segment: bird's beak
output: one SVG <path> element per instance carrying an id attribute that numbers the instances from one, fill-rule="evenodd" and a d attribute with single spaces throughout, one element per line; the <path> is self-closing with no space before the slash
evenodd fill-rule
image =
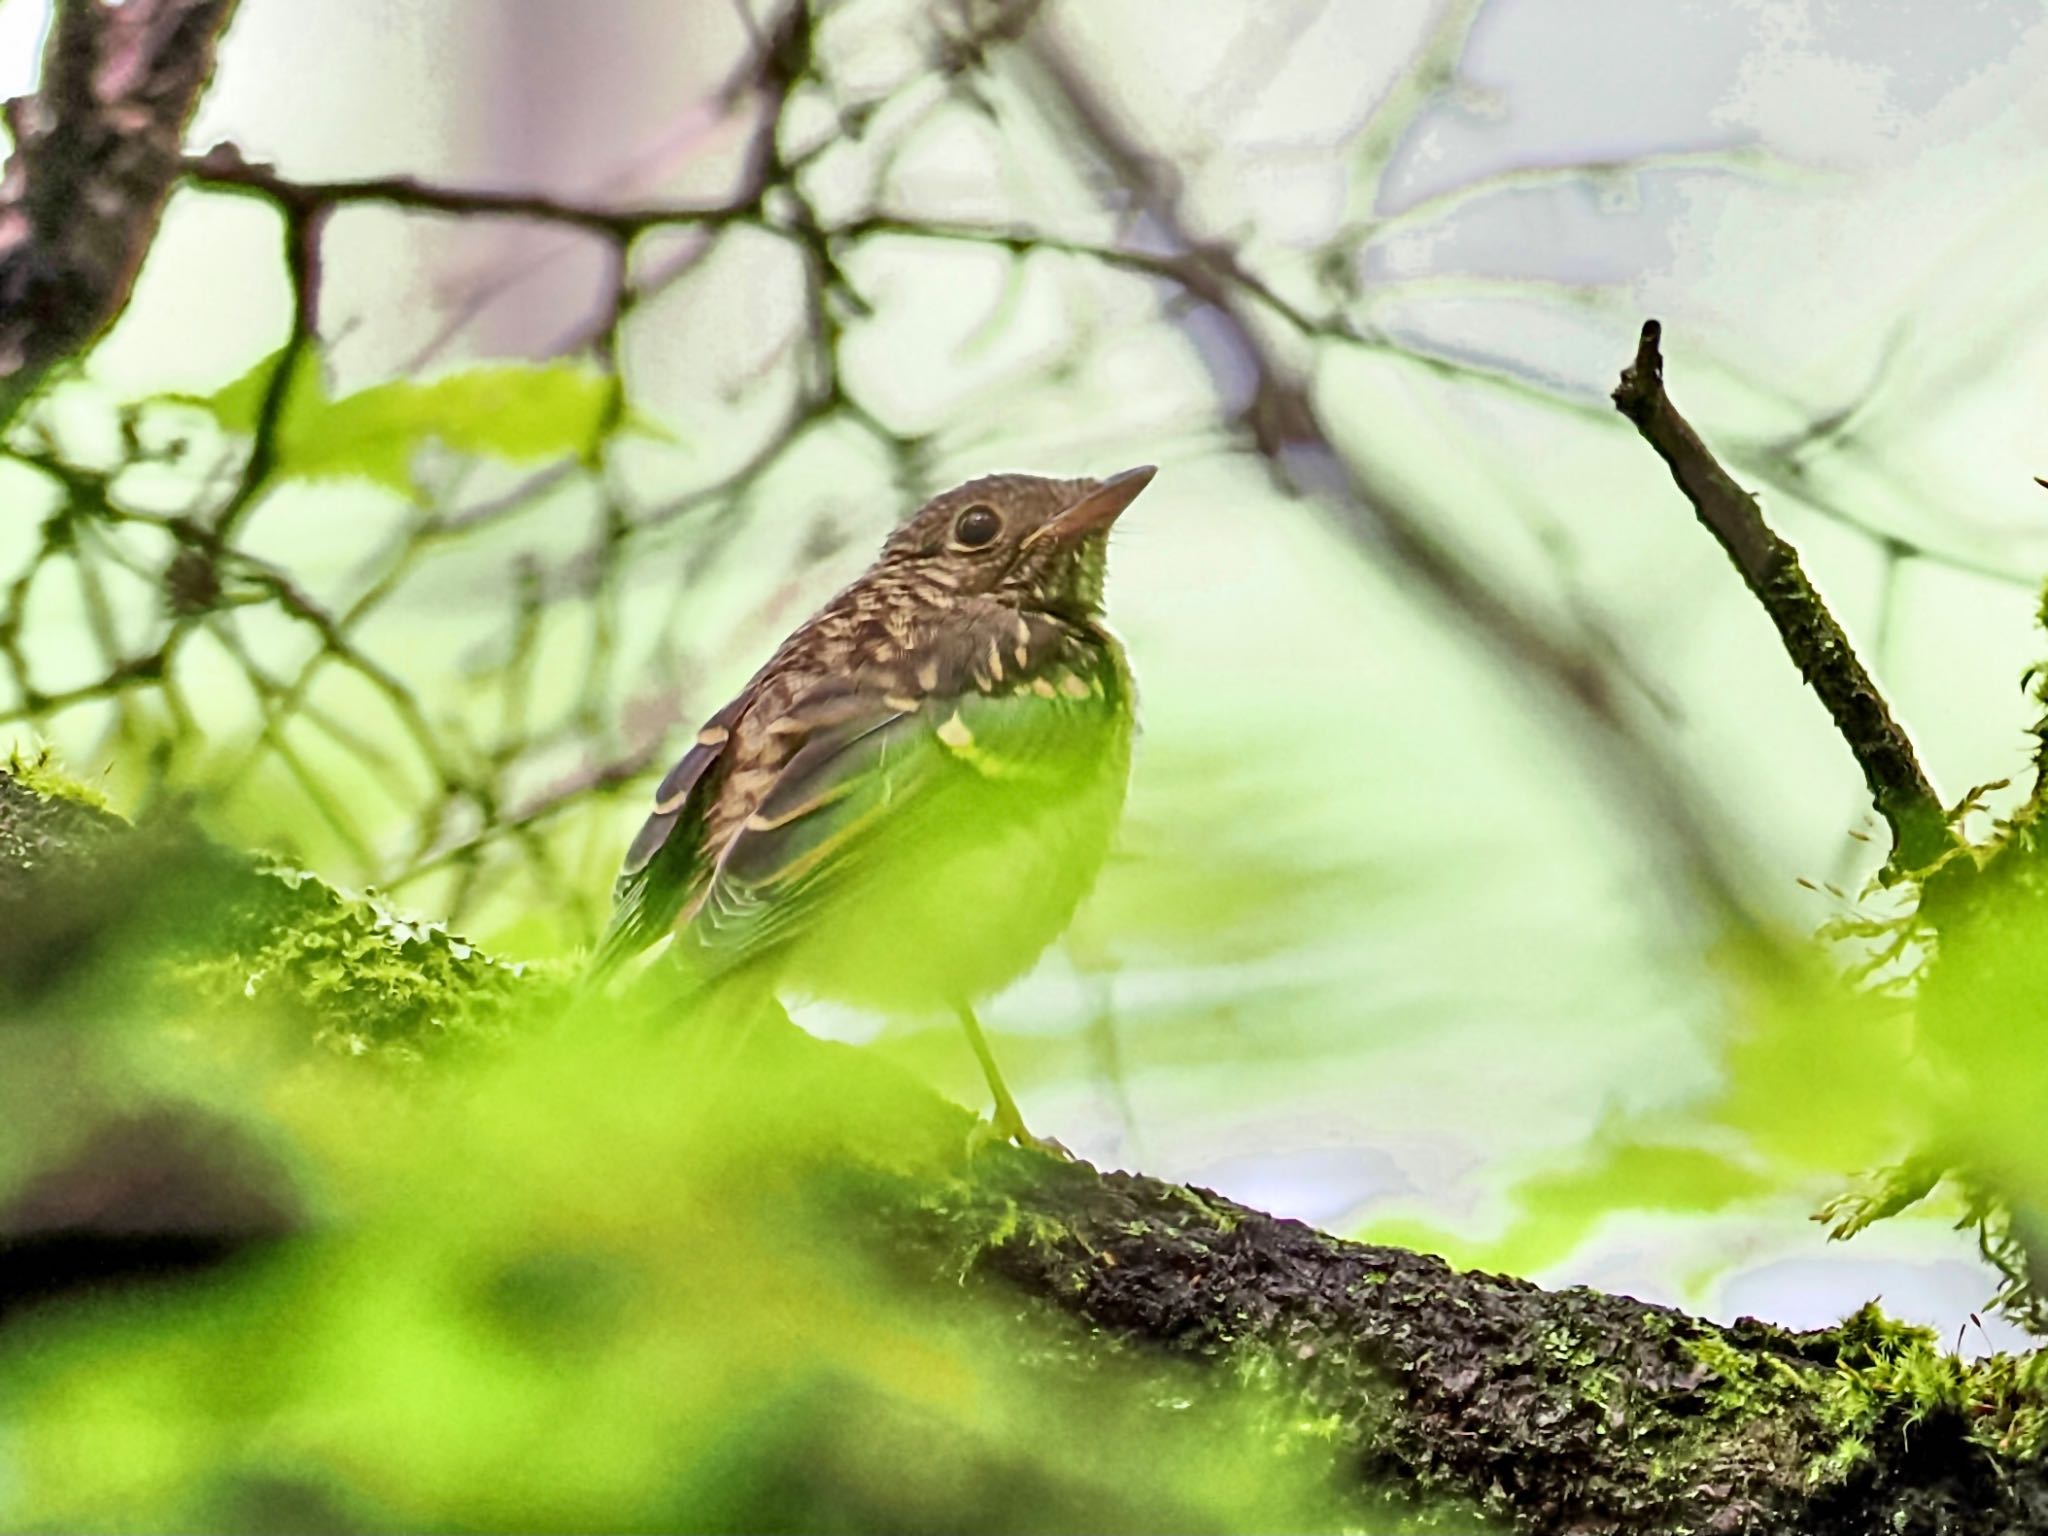
<path id="1" fill-rule="evenodd" d="M 1024 549 L 1048 538 L 1064 543 L 1073 542 L 1109 527 L 1150 482 L 1157 472 L 1155 466 L 1145 465 L 1122 472 L 1103 481 L 1026 538 Z"/>

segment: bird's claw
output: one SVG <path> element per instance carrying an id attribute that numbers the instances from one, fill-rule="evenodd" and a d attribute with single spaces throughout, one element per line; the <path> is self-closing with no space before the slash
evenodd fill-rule
<path id="1" fill-rule="evenodd" d="M 1075 1155 L 1057 1140 L 1033 1135 L 1020 1120 L 999 1115 L 977 1120 L 967 1139 L 967 1154 L 971 1158 L 991 1144 L 1006 1143 L 1039 1152 L 1065 1162 L 1075 1161 Z"/>

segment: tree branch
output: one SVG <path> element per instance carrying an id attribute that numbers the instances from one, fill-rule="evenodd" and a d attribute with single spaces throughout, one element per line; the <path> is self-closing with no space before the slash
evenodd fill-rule
<path id="1" fill-rule="evenodd" d="M 0 179 L 0 426 L 10 420 L 52 367 L 80 350 L 119 316 L 158 224 L 164 201 L 181 171 L 184 128 L 211 74 L 217 42 L 232 14 L 236 0 L 60 0 L 50 27 L 39 91 L 6 104 L 15 148 Z"/>
<path id="2" fill-rule="evenodd" d="M 1768 527 L 1754 498 L 1731 478 L 1670 400 L 1664 388 L 1659 321 L 1644 323 L 1636 356 L 1613 393 L 1614 403 L 1662 458 L 1702 524 L 1713 534 L 1777 627 L 1789 655 L 1830 714 L 1861 767 L 1874 804 L 1893 832 L 1893 851 L 1886 870 L 1891 873 L 1923 869 L 1957 844 L 1940 800 L 1918 762 L 1913 747 L 1846 635 L 1806 576 L 1793 547 Z"/>
<path id="3" fill-rule="evenodd" d="M 985 1172 L 945 1219 L 984 1232 L 1004 1216 L 1026 1236 L 992 1244 L 979 1262 L 987 1272 L 1077 1315 L 1106 1334 L 1286 1385 L 1308 1414 L 1328 1422 L 1360 1480 L 1422 1497 L 1467 1499 L 1514 1530 L 1592 1536 L 1669 1532 L 2039 1531 L 2048 1481 L 2037 1459 L 2017 1476 L 1969 1436 L 1962 1392 L 1943 1423 L 1931 1423 L 1891 1384 L 1902 1375 L 1896 1325 L 1869 1306 L 1837 1328 L 1796 1335 L 1745 1318 L 1729 1329 L 1672 1310 L 1582 1288 L 1551 1292 L 1514 1278 L 1453 1270 L 1437 1257 L 1343 1241 L 1198 1190 L 1084 1166 L 1029 1168 L 1019 1159 Z M 1923 1339 L 1909 1353 L 1967 1370 Z"/>
<path id="4" fill-rule="evenodd" d="M 760 191 L 756 189 L 732 203 L 694 205 L 605 206 L 570 202 L 541 194 L 444 187 L 406 175 L 339 181 L 297 181 L 279 175 L 274 167 L 245 159 L 236 145 L 223 142 L 203 154 L 185 158 L 182 168 L 195 184 L 214 190 L 254 194 L 287 207 L 325 208 L 357 204 L 373 204 L 414 212 L 517 218 L 560 224 L 622 241 L 652 229 L 674 225 L 727 223 L 759 215 Z"/>

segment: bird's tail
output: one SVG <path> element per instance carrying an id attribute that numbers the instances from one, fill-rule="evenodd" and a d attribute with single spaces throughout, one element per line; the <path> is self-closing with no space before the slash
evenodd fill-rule
<path id="1" fill-rule="evenodd" d="M 761 999 L 773 1002 L 773 956 L 757 955 L 733 965 L 681 940 L 673 963 L 654 964 L 627 991 L 668 1019 L 709 1017 L 724 1010 L 745 1017 Z M 665 939 L 674 940 L 679 898 L 643 881 L 623 884 L 613 914 L 591 953 L 572 997 L 571 1008 L 579 1010 L 608 995 L 622 970 L 637 957 Z"/>
<path id="2" fill-rule="evenodd" d="M 627 986 L 617 989 L 621 994 L 654 1004 L 665 1018 L 696 1016 L 706 1011 L 715 997 L 743 994 L 760 988 L 753 967 L 714 968 L 686 963 L 679 957 L 661 955 Z M 573 995 L 573 1006 L 580 1008 L 612 993 L 619 976 L 634 960 L 669 933 L 665 928 L 651 939 L 625 913 L 615 917 L 591 952 Z"/>
<path id="3" fill-rule="evenodd" d="M 604 994 L 625 965 L 672 933 L 673 907 L 651 905 L 643 888 L 624 890 L 587 963 L 576 993 L 578 1003 Z"/>
<path id="4" fill-rule="evenodd" d="M 593 949 L 577 985 L 576 998 L 580 1003 L 604 993 L 623 967 L 648 947 L 645 941 L 615 917 Z"/>

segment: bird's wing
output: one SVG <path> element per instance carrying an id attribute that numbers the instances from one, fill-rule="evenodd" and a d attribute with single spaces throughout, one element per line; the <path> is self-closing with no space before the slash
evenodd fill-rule
<path id="1" fill-rule="evenodd" d="M 685 925 L 690 941 L 733 965 L 801 931 L 819 901 L 864 864 L 878 836 L 910 841 L 973 811 L 974 800 L 960 792 L 995 780 L 1028 793 L 1035 786 L 1056 794 L 1063 778 L 1084 768 L 1094 735 L 1085 726 L 1109 721 L 1116 705 L 1102 695 L 1042 694 L 1026 691 L 929 697 L 920 701 L 856 695 L 829 700 L 830 719 L 810 731 L 753 813 L 720 851 L 702 897 Z"/>
<path id="2" fill-rule="evenodd" d="M 665 937 L 701 882 L 700 844 L 714 768 L 725 754 L 731 730 L 750 701 L 750 692 L 742 692 L 708 721 L 693 744 L 657 786 L 654 809 L 632 841 L 615 884 L 613 914 L 593 956 L 589 976 L 599 982 L 627 960 Z"/>

